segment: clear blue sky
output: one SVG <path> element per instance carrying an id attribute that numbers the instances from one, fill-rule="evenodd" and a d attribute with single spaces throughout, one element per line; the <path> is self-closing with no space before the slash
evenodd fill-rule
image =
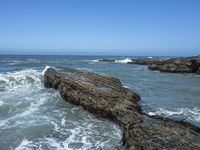
<path id="1" fill-rule="evenodd" d="M 80 54 L 86 54 L 132 55 L 195 55 L 200 54 L 200 0 L 0 0 L 0 54 Z"/>

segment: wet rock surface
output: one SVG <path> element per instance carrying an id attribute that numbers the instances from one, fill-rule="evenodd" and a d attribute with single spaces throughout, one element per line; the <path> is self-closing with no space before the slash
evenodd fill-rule
<path id="1" fill-rule="evenodd" d="M 200 149 L 200 128 L 184 122 L 180 121 L 174 121 L 160 117 L 156 116 L 150 116 L 142 112 L 142 111 L 138 103 L 140 99 L 139 95 L 123 87 L 121 83 L 118 79 L 89 72 L 85 72 L 69 68 L 55 69 L 50 68 L 45 71 L 44 77 L 44 83 L 46 87 L 58 89 L 62 97 L 71 102 L 77 105 L 80 105 L 87 110 L 92 113 L 98 116 L 106 118 L 116 122 L 123 127 L 123 133 L 122 142 L 124 146 L 128 149 Z"/>
<path id="2" fill-rule="evenodd" d="M 157 70 L 163 72 L 181 73 L 199 73 L 200 63 L 200 56 L 196 56 L 196 57 L 177 58 L 170 59 L 162 64 L 153 64 L 148 67 L 151 70 Z"/>

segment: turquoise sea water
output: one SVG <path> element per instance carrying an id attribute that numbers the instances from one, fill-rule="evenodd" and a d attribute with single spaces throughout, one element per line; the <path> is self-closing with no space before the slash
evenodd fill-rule
<path id="1" fill-rule="evenodd" d="M 44 70 L 47 66 L 54 67 L 70 67 L 78 69 L 91 71 L 116 77 L 120 79 L 124 86 L 138 93 L 141 97 L 140 104 L 145 112 L 151 115 L 159 115 L 179 120 L 185 120 L 194 124 L 200 127 L 200 77 L 193 74 L 175 74 L 155 72 L 148 70 L 146 66 L 127 64 L 124 63 L 133 57 L 89 56 L 0 56 L 0 149 L 4 150 L 11 149 L 23 150 L 24 149 L 101 149 L 109 150 L 112 149 L 121 149 L 120 144 L 122 132 L 118 126 L 111 122 L 106 120 L 98 119 L 78 106 L 73 105 L 61 98 L 56 90 L 43 88 L 43 74 Z M 115 58 L 119 60 L 114 63 L 104 62 L 97 61 L 104 58 Z"/>

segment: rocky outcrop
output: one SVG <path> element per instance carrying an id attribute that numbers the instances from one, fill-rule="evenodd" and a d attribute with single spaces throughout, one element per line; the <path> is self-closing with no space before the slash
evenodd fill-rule
<path id="1" fill-rule="evenodd" d="M 160 65 L 164 63 L 168 60 L 170 59 L 167 58 L 140 58 L 136 59 L 132 59 L 132 62 L 128 62 L 128 64 L 133 64 L 146 65 L 150 65 L 155 64 Z"/>
<path id="2" fill-rule="evenodd" d="M 123 127 L 123 135 L 122 139 L 123 143 L 127 149 L 172 149 L 200 149 L 200 129 L 188 123 L 175 121 L 156 116 L 154 117 L 148 115 L 142 112 L 138 102 L 140 99 L 139 95 L 122 86 L 121 82 L 118 79 L 89 72 L 85 72 L 72 69 L 68 68 L 58 69 L 54 69 L 50 68 L 45 71 L 44 78 L 44 83 L 46 87 L 58 89 L 62 97 L 71 102 L 77 105 L 80 105 L 87 110 L 92 113 L 98 116 L 104 117 L 116 122 Z"/>
<path id="3" fill-rule="evenodd" d="M 162 64 L 168 60 L 170 59 L 167 58 L 140 58 L 136 59 L 131 59 L 131 62 L 126 62 L 129 64 L 134 64 L 145 65 L 158 64 Z M 121 60 L 115 59 L 99 59 L 99 61 L 112 62 L 120 61 Z"/>
<path id="4" fill-rule="evenodd" d="M 132 61 L 130 62 L 127 63 L 129 64 L 134 64 L 145 65 L 149 65 L 148 69 L 153 70 L 164 72 L 179 73 L 193 73 L 200 74 L 200 56 L 195 56 L 197 57 L 193 57 L 177 58 L 170 58 L 172 59 L 166 58 L 144 58 L 132 59 Z M 115 62 L 117 61 L 114 59 L 102 59 L 98 61 Z"/>
<path id="5" fill-rule="evenodd" d="M 199 72 L 200 64 L 200 56 L 196 56 L 196 57 L 179 58 L 176 58 L 170 59 L 162 64 L 153 64 L 148 67 L 151 70 L 157 70 L 163 72 L 181 73 L 197 73 Z"/>

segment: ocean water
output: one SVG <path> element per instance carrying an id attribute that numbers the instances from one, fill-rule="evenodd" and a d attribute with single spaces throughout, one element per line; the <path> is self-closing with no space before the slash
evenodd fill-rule
<path id="1" fill-rule="evenodd" d="M 52 89 L 48 89 L 43 86 L 43 75 L 44 71 L 47 66 L 54 67 L 70 67 L 82 70 L 86 70 L 116 77 L 120 79 L 124 86 L 138 93 L 141 97 L 140 104 L 143 110 L 150 115 L 159 115 L 177 120 L 185 120 L 200 127 L 200 76 L 192 74 L 175 74 L 155 72 L 148 70 L 147 66 L 128 64 L 124 64 L 137 57 L 86 56 L 0 56 L 0 150 L 15 150 L 40 149 L 56 149 L 60 150 L 69 149 L 102 149 L 107 150 L 122 149 L 121 144 L 122 132 L 120 127 L 109 121 L 100 118 L 96 118 L 88 112 L 83 110 L 80 106 L 75 106 L 61 98 L 56 90 Z M 113 63 L 97 61 L 104 58 L 114 58 L 119 60 Z"/>

